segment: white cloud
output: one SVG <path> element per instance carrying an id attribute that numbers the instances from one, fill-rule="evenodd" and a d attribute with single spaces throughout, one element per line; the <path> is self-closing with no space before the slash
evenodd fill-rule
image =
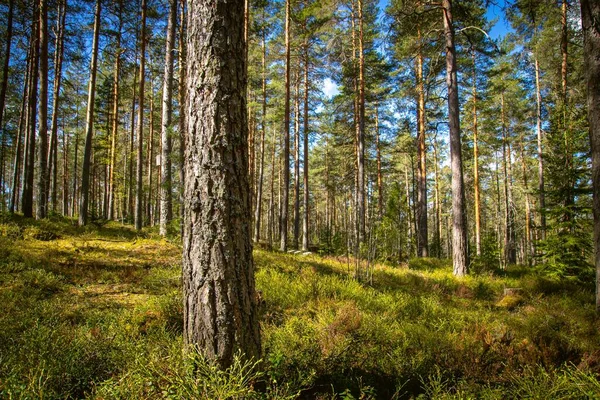
<path id="1" fill-rule="evenodd" d="M 325 95 L 329 98 L 330 98 L 338 94 L 339 94 L 339 92 L 338 85 L 330 79 L 326 78 L 324 81 L 323 91 Z"/>

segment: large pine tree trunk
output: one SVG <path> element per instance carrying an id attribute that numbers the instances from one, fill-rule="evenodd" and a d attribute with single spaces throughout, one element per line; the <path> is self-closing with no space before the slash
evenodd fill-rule
<path id="1" fill-rule="evenodd" d="M 160 234 L 164 237 L 167 233 L 167 226 L 172 218 L 172 198 L 171 155 L 172 148 L 171 137 L 172 101 L 174 58 L 173 54 L 177 21 L 177 0 L 169 0 L 169 14 L 167 28 L 165 63 L 163 82 L 162 117 L 161 132 L 161 140 L 162 148 L 161 152 L 160 197 Z"/>
<path id="2" fill-rule="evenodd" d="M 290 72 L 291 68 L 290 27 L 291 22 L 290 9 L 290 0 L 286 0 L 285 25 L 285 50 L 286 54 L 285 77 L 285 95 L 284 122 L 283 155 L 283 181 L 282 200 L 280 204 L 279 229 L 280 235 L 280 251 L 287 251 L 288 221 L 289 189 L 290 172 L 289 163 L 290 133 Z"/>
<path id="3" fill-rule="evenodd" d="M 189 46 L 188 81 L 187 145 L 185 157 L 186 176 L 183 251 L 184 306 L 184 339 L 186 346 L 198 345 L 205 355 L 224 368 L 230 365 L 236 352 L 240 350 L 248 358 L 258 358 L 261 352 L 252 255 L 251 232 L 250 188 L 248 175 L 245 44 L 243 34 L 244 0 L 214 0 L 209 2 L 188 0 L 188 42 Z"/>
<path id="4" fill-rule="evenodd" d="M 135 229 L 139 231 L 143 225 L 143 138 L 144 116 L 144 105 L 145 65 L 145 55 L 146 33 L 146 9 L 147 7 L 146 0 L 142 0 L 141 9 L 140 51 L 139 82 L 139 96 L 137 128 L 137 157 L 136 178 L 137 176 L 136 187 L 135 214 Z"/>
<path id="5" fill-rule="evenodd" d="M 80 226 L 86 225 L 88 220 L 88 208 L 90 180 L 90 169 L 92 153 L 92 146 L 94 126 L 94 111 L 96 87 L 95 89 L 97 70 L 98 48 L 98 43 L 100 27 L 101 5 L 101 0 L 97 0 L 96 5 L 94 28 L 94 34 L 92 50 L 92 56 L 90 70 L 90 77 L 88 89 L 88 98 L 86 118 L 86 135 L 82 170 L 81 191 L 81 196 L 78 221 Z"/>
<path id="6" fill-rule="evenodd" d="M 584 40 L 584 57 L 587 82 L 587 97 L 590 143 L 591 141 L 593 200 L 595 261 L 596 271 L 596 312 L 600 314 L 600 24 L 600 3 L 593 0 L 581 0 L 581 10 Z"/>
<path id="7" fill-rule="evenodd" d="M 463 276 L 468 273 L 468 263 L 466 204 L 464 186 L 461 148 L 460 115 L 455 48 L 454 41 L 454 32 L 451 0 L 442 0 L 445 37 L 448 97 L 448 108 L 450 139 L 450 145 L 452 180 L 452 244 L 454 275 Z"/>

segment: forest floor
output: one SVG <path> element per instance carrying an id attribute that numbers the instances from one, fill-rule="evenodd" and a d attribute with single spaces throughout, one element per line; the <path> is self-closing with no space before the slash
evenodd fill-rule
<path id="1" fill-rule="evenodd" d="M 600 321 L 594 314 L 594 283 L 548 279 L 533 269 L 517 267 L 460 279 L 453 278 L 449 262 L 432 259 L 414 260 L 404 266 L 375 265 L 372 284 L 360 283 L 351 278 L 345 259 L 255 250 L 257 287 L 260 291 L 263 359 L 259 365 L 238 361 L 229 371 L 219 372 L 197 354 L 182 354 L 181 248 L 177 239 L 162 240 L 153 229 L 140 232 L 113 222 L 100 226 L 76 228 L 70 219 L 54 218 L 43 222 L 14 217 L 0 218 L 0 398 L 16 399 L 89 398 L 99 399 L 186 398 L 211 399 L 243 398 L 288 399 L 492 398 L 583 399 L 600 398 Z M 506 295 L 505 288 L 520 289 Z"/>

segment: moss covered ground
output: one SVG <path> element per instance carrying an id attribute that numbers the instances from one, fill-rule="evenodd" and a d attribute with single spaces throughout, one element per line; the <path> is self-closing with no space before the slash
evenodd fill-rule
<path id="1" fill-rule="evenodd" d="M 0 222 L 0 398 L 17 399 L 91 398 L 96 399 L 194 398 L 203 399 L 251 398 L 268 399 L 407 399 L 412 398 L 457 399 L 593 399 L 600 398 L 600 320 L 594 314 L 594 284 L 546 278 L 534 269 L 519 267 L 458 279 L 453 277 L 449 261 L 432 259 L 413 260 L 407 265 L 375 265 L 370 285 L 353 280 L 346 259 L 255 250 L 263 340 L 263 359 L 257 363 L 238 362 L 228 371 L 217 371 L 198 354 L 182 354 L 181 248 L 178 239 L 161 239 L 153 229 L 138 232 L 116 223 L 77 229 L 70 219 L 55 218 L 45 221 L 32 221 L 17 217 L 3 217 Z M 505 288 L 519 289 L 505 295 Z"/>

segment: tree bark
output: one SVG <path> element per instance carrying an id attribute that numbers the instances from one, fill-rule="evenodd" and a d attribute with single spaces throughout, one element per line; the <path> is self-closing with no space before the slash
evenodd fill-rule
<path id="1" fill-rule="evenodd" d="M 460 113 L 458 95 L 458 87 L 452 9 L 452 0 L 442 0 L 446 52 L 446 61 L 448 96 L 448 108 L 450 139 L 450 145 L 452 180 L 452 244 L 454 275 L 459 277 L 467 274 L 469 262 L 468 255 L 466 206 L 463 176 L 460 123 L 459 117 Z"/>
<path id="2" fill-rule="evenodd" d="M 508 138 L 505 113 L 506 113 L 504 92 L 501 93 L 501 116 L 503 165 L 504 183 L 505 207 L 505 224 L 504 247 L 504 268 L 509 264 L 516 264 L 516 250 L 514 240 L 514 221 L 512 209 L 514 204 L 512 198 L 512 188 L 511 157 L 510 144 Z"/>
<path id="3" fill-rule="evenodd" d="M 417 28 L 418 39 L 418 52 L 416 60 L 417 93 L 418 97 L 417 102 L 417 123 L 418 127 L 417 142 L 417 204 L 416 208 L 417 232 L 417 257 L 428 257 L 427 196 L 427 181 L 426 158 L 426 127 L 425 104 L 425 94 L 423 74 L 423 62 L 421 29 L 419 24 Z"/>
<path id="4" fill-rule="evenodd" d="M 167 30 L 164 73 L 163 82 L 162 117 L 161 132 L 161 143 L 162 145 L 160 165 L 161 170 L 160 201 L 160 224 L 159 231 L 162 236 L 167 235 L 167 226 L 172 218 L 172 184 L 171 157 L 172 145 L 171 140 L 172 98 L 174 59 L 173 54 L 177 21 L 177 4 L 176 0 L 169 0 L 169 14 L 167 26 Z"/>
<path id="5" fill-rule="evenodd" d="M 146 33 L 146 9 L 147 7 L 146 0 L 142 0 L 141 9 L 140 51 L 139 82 L 139 96 L 137 130 L 137 160 L 136 177 L 137 175 L 136 188 L 135 217 L 135 229 L 139 231 L 143 225 L 143 138 L 144 116 L 144 100 L 145 70 L 145 55 Z"/>
<path id="6" fill-rule="evenodd" d="M 108 211 L 107 215 L 109 220 L 114 219 L 114 206 L 115 202 L 114 197 L 114 173 L 116 165 L 116 143 L 118 131 L 119 107 L 119 87 L 121 48 L 122 14 L 123 5 L 122 0 L 119 0 L 118 4 L 119 22 L 118 28 L 116 34 L 116 41 L 115 45 L 116 49 L 113 82 L 113 114 L 111 138 L 110 151 L 110 158 L 108 190 Z"/>
<path id="7" fill-rule="evenodd" d="M 581 0 L 581 10 L 584 41 L 584 57 L 587 86 L 587 97 L 589 128 L 589 134 L 591 146 L 592 166 L 593 204 L 594 224 L 594 242 L 596 274 L 596 312 L 600 315 L 600 23 L 600 3 L 592 0 Z"/>
<path id="8" fill-rule="evenodd" d="M 59 1 L 58 9 L 56 43 L 55 44 L 54 69 L 53 96 L 53 100 L 50 141 L 48 157 L 48 169 L 49 197 L 51 201 L 51 208 L 55 213 L 57 205 L 57 195 L 58 189 L 57 185 L 58 161 L 58 114 L 60 94 L 62 78 L 62 68 L 64 48 L 64 33 L 66 18 L 67 0 Z"/>
<path id="9" fill-rule="evenodd" d="M 14 0 L 9 0 L 9 8 L 6 29 L 6 48 L 4 57 L 2 81 L 0 84 L 0 129 L 1 133 L 0 138 L 3 147 L 2 156 L 2 166 L 4 166 L 4 147 L 6 135 L 3 122 L 6 94 L 8 86 L 8 79 L 10 60 L 11 46 L 12 42 L 13 26 L 14 4 Z M 0 190 L 3 195 L 4 193 L 4 174 L 0 174 Z M 2 203 L 5 204 L 4 199 L 2 199 Z"/>
<path id="10" fill-rule="evenodd" d="M 261 220 L 263 191 L 264 169 L 265 147 L 266 121 L 267 98 L 266 83 L 267 79 L 266 62 L 266 30 L 263 29 L 262 36 L 262 114 L 261 127 L 260 150 L 260 155 L 257 187 L 256 190 L 256 198 L 254 222 L 254 242 L 258 243 L 260 239 Z"/>
<path id="11" fill-rule="evenodd" d="M 309 69 L 310 65 L 309 46 L 308 36 L 306 36 L 304 44 L 304 94 L 303 137 L 303 206 L 302 245 L 302 251 L 308 251 L 309 245 L 309 184 L 308 180 L 309 176 L 309 165 L 308 154 L 309 150 L 308 146 L 309 138 Z"/>
<path id="12" fill-rule="evenodd" d="M 539 203 L 540 233 L 540 238 L 544 241 L 546 234 L 546 223 L 545 200 L 545 192 L 543 160 L 543 141 L 542 120 L 541 111 L 542 103 L 540 83 L 540 74 L 539 63 L 536 54 L 535 57 L 534 63 L 535 69 L 536 105 L 536 120 L 537 142 L 538 166 L 538 181 Z"/>
<path id="13" fill-rule="evenodd" d="M 365 205 L 366 201 L 365 194 L 365 104 L 365 84 L 364 71 L 365 67 L 364 52 L 364 31 L 363 4 L 362 0 L 357 0 L 359 33 L 358 38 L 359 73 L 358 80 L 358 126 L 359 124 L 357 143 L 357 157 L 358 165 L 357 178 L 358 182 L 357 197 L 358 237 L 358 245 L 362 244 L 366 238 L 366 210 Z"/>
<path id="14" fill-rule="evenodd" d="M 47 0 L 40 0 L 39 5 L 40 8 L 39 15 L 39 98 L 38 113 L 39 111 L 38 132 L 39 141 L 38 168 L 38 179 L 37 208 L 36 219 L 41 219 L 46 218 L 47 214 L 48 198 L 48 172 L 47 167 L 48 145 L 48 7 Z"/>
<path id="15" fill-rule="evenodd" d="M 94 28 L 94 33 L 92 49 L 92 56 L 90 68 L 90 77 L 88 89 L 88 98 L 86 118 L 86 136 L 82 172 L 80 205 L 79 210 L 79 216 L 78 221 L 80 226 L 86 225 L 88 221 L 89 182 L 90 180 L 90 168 L 92 153 L 92 146 L 94 126 L 94 112 L 95 100 L 98 51 L 98 43 L 100 27 L 101 5 L 101 0 L 97 0 L 96 5 Z"/>
<path id="16" fill-rule="evenodd" d="M 292 246 L 295 250 L 299 248 L 300 220 L 300 71 L 298 67 L 295 74 L 295 101 L 294 122 L 295 120 L 294 129 L 294 194 L 293 192 L 294 200 L 294 206 L 293 241 Z"/>
<path id="17" fill-rule="evenodd" d="M 35 150 L 35 136 L 37 116 L 37 107 L 39 60 L 40 56 L 39 45 L 39 14 L 40 16 L 39 3 L 34 6 L 34 13 L 30 38 L 32 59 L 31 68 L 31 77 L 28 96 L 29 100 L 28 103 L 27 124 L 24 150 L 25 152 L 23 166 L 23 185 L 21 201 L 22 201 L 22 210 L 24 217 L 33 218 L 33 196 L 34 174 Z"/>
<path id="18" fill-rule="evenodd" d="M 230 366 L 238 349 L 248 359 L 260 357 L 261 350 L 252 256 L 250 194 L 248 175 L 246 85 L 247 81 L 246 72 L 245 43 L 243 34 L 244 0 L 216 0 L 203 2 L 188 0 L 188 33 L 189 55 L 187 71 L 188 80 L 187 133 L 185 161 L 186 182 L 183 251 L 184 307 L 184 341 L 187 347 L 198 346 L 204 354 L 222 368 Z"/>
<path id="19" fill-rule="evenodd" d="M 285 16 L 285 64 L 285 95 L 284 118 L 283 163 L 283 187 L 282 200 L 280 204 L 280 218 L 279 222 L 280 240 L 280 250 L 284 252 L 287 251 L 288 221 L 289 189 L 290 172 L 289 163 L 290 131 L 290 72 L 291 68 L 290 27 L 291 22 L 290 9 L 290 0 L 286 0 L 285 7 L 286 7 Z"/>
<path id="20" fill-rule="evenodd" d="M 473 70 L 472 81 L 473 123 L 473 157 L 474 201 L 475 225 L 475 235 L 476 255 L 481 257 L 481 221 L 480 198 L 479 166 L 478 128 L 477 94 L 477 77 L 475 51 L 473 48 L 472 52 Z"/>
<path id="21" fill-rule="evenodd" d="M 179 115 L 178 125 L 179 143 L 179 156 L 180 162 L 179 171 L 180 191 L 179 189 L 180 205 L 180 215 L 183 220 L 184 210 L 184 200 L 183 195 L 185 184 L 184 161 L 185 152 L 186 122 L 185 116 L 187 111 L 185 109 L 186 103 L 186 40 L 185 36 L 186 30 L 186 15 L 185 8 L 186 0 L 181 0 L 181 6 L 179 22 L 179 55 L 178 59 L 179 75 L 178 87 Z M 183 224 L 180 226 L 183 228 Z"/>

